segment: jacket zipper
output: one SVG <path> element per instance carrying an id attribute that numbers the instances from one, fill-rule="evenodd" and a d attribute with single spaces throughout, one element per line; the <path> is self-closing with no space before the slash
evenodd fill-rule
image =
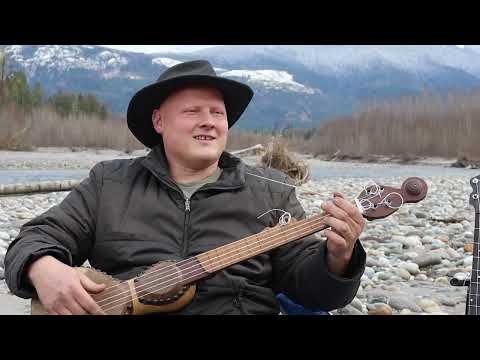
<path id="1" fill-rule="evenodd" d="M 183 244 L 182 257 L 184 258 L 187 256 L 188 252 L 188 247 L 189 243 L 188 238 L 188 229 L 190 217 L 190 199 L 186 198 L 185 201 L 185 215 L 184 219 L 183 240 Z"/>
<path id="2" fill-rule="evenodd" d="M 185 205 L 184 209 L 185 209 L 184 223 L 183 236 L 183 242 L 182 257 L 185 258 L 188 253 L 188 229 L 190 218 L 190 199 L 186 199 L 184 196 L 185 202 L 184 200 Z M 150 167 L 151 166 L 146 166 L 159 180 L 170 188 L 178 192 L 183 195 L 184 195 L 180 188 L 169 181 L 164 179 L 158 175 L 154 168 Z M 227 190 L 239 188 L 240 186 L 237 185 L 233 186 L 217 186 L 210 184 L 199 189 L 195 192 L 202 191 L 210 189 Z"/>
<path id="3" fill-rule="evenodd" d="M 234 306 L 235 307 L 239 310 L 241 315 L 246 315 L 246 312 L 243 306 L 241 299 L 240 299 L 242 295 L 242 291 L 239 287 L 237 283 L 231 278 L 227 277 L 229 280 L 231 284 L 232 288 L 234 292 L 234 296 L 232 301 Z"/>
<path id="4" fill-rule="evenodd" d="M 239 297 L 240 296 L 235 296 L 233 300 L 233 305 L 238 309 L 239 309 L 241 315 L 246 315 L 246 313 L 244 309 L 243 305 Z"/>

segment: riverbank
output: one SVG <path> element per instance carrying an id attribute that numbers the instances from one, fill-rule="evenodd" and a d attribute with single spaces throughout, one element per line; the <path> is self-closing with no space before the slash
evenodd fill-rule
<path id="1" fill-rule="evenodd" d="M 54 170 L 77 169 L 89 169 L 98 162 L 106 160 L 132 158 L 148 154 L 148 149 L 136 150 L 130 153 L 126 153 L 122 151 L 106 149 L 64 148 L 56 148 L 46 147 L 31 151 L 0 151 L 0 170 Z M 431 157 L 419 158 L 412 162 L 395 161 L 395 159 L 388 157 L 378 157 L 376 161 L 372 162 L 365 159 L 329 159 L 326 157 L 319 157 L 314 159 L 312 155 L 304 154 L 296 154 L 296 157 L 313 164 L 320 162 L 325 162 L 353 164 L 390 164 L 413 165 L 421 165 L 445 167 L 450 167 L 457 159 L 437 158 Z M 246 161 L 254 163 L 258 160 L 258 156 L 243 156 Z"/>
<path id="2" fill-rule="evenodd" d="M 472 249 L 474 212 L 467 199 L 472 190 L 468 180 L 477 174 L 475 170 L 445 168 L 445 162 L 438 161 L 423 165 L 376 164 L 363 164 L 358 162 L 324 161 L 305 156 L 304 160 L 308 161 L 315 177 L 297 189 L 297 194 L 308 216 L 318 213 L 322 202 L 330 198 L 333 191 L 339 191 L 352 200 L 373 177 L 380 184 L 397 187 L 409 176 L 415 176 L 415 169 L 422 170 L 422 176 L 429 186 L 429 193 L 425 200 L 417 204 L 408 204 L 386 219 L 368 222 L 360 240 L 367 253 L 367 266 L 357 295 L 353 302 L 343 309 L 339 309 L 333 314 L 367 314 L 372 311 L 395 314 L 450 314 L 461 315 L 465 312 L 466 287 L 452 287 L 448 281 L 453 277 L 461 278 L 470 275 L 472 263 Z M 4 281 L 3 261 L 6 249 L 24 223 L 62 201 L 68 192 L 56 192 L 45 194 L 0 198 L 0 314 L 21 314 L 28 311 L 28 300 L 19 299 L 9 293 Z M 144 155 L 140 152 L 129 154 L 110 150 L 98 151 L 93 150 L 63 152 L 57 149 L 45 149 L 35 152 L 0 152 L 0 168 L 9 169 L 6 165 L 19 169 L 87 169 L 99 161 L 117 158 L 128 158 Z M 247 163 L 257 163 L 258 157 L 245 157 Z M 324 240 L 320 232 L 317 237 Z"/>
<path id="3" fill-rule="evenodd" d="M 367 314 L 369 310 L 377 308 L 388 309 L 394 314 L 463 314 L 465 307 L 466 288 L 449 286 L 449 279 L 454 276 L 467 276 L 471 271 L 472 257 L 470 244 L 473 239 L 473 209 L 468 205 L 469 183 L 455 178 L 426 178 L 429 188 L 428 198 L 418 204 L 408 204 L 386 219 L 369 222 L 361 237 L 361 241 L 367 253 L 367 267 L 356 298 L 349 306 L 334 313 L 341 314 Z M 16 236 L 22 224 L 62 201 L 67 194 L 59 192 L 26 196 L 0 198 L 0 278 L 3 279 L 3 259 L 8 245 Z M 348 179 L 330 178 L 319 181 L 310 181 L 298 188 L 298 196 L 309 216 L 319 212 L 321 203 L 330 197 L 333 191 L 340 191 L 350 198 L 357 196 L 362 186 L 368 183 L 368 179 L 358 179 L 354 182 Z M 26 303 L 22 300 L 9 295 L 5 284 L 0 279 L 0 313 L 18 313 Z M 391 177 L 381 180 L 384 185 L 400 186 L 404 178 Z"/>

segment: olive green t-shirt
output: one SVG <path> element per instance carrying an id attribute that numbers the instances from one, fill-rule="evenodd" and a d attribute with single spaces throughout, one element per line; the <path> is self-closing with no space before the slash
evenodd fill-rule
<path id="1" fill-rule="evenodd" d="M 202 180 L 193 182 L 185 183 L 181 183 L 177 182 L 177 184 L 183 192 L 185 196 L 186 199 L 190 199 L 190 198 L 193 194 L 196 191 L 204 185 L 210 183 L 216 182 L 219 178 L 222 172 L 221 168 L 217 167 L 217 168 L 213 174 L 206 178 Z"/>

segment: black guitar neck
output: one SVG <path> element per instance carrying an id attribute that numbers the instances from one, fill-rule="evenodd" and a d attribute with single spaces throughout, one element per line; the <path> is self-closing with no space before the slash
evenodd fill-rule
<path id="1" fill-rule="evenodd" d="M 480 315 L 480 304 L 479 281 L 480 277 L 479 268 L 479 259 L 480 255 L 479 250 L 479 238 L 480 216 L 480 208 L 479 204 L 480 192 L 480 175 L 471 179 L 470 182 L 473 190 L 470 196 L 469 202 L 474 207 L 475 211 L 474 243 L 472 267 L 471 275 L 469 287 L 467 295 L 466 312 L 467 315 Z"/>

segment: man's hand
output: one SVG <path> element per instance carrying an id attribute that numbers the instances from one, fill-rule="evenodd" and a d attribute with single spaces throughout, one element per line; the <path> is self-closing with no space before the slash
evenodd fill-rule
<path id="1" fill-rule="evenodd" d="M 96 315 L 105 314 L 88 293 L 96 293 L 104 290 L 105 284 L 97 284 L 91 280 L 85 275 L 71 267 L 64 264 L 51 256 L 45 256 L 38 259 L 31 264 L 28 270 L 28 277 L 36 289 L 39 299 L 42 304 L 50 314 L 67 315 L 82 315 L 89 314 Z"/>
<path id="2" fill-rule="evenodd" d="M 322 208 L 326 214 L 331 215 L 325 218 L 324 223 L 332 228 L 324 231 L 324 233 L 327 238 L 327 264 L 330 271 L 340 276 L 344 275 L 352 256 L 354 247 L 356 242 L 363 230 L 365 225 L 365 221 L 357 207 L 346 200 L 341 193 L 334 192 L 334 200 L 322 203 Z"/>

